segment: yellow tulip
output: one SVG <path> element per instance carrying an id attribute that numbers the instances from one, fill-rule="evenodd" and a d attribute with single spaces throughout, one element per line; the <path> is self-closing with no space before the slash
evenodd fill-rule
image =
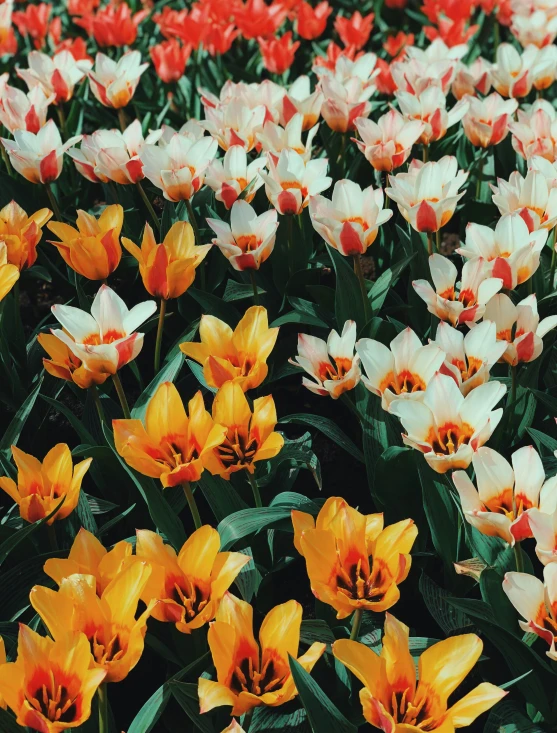
<path id="1" fill-rule="evenodd" d="M 42 463 L 38 459 L 12 445 L 12 454 L 18 469 L 17 485 L 10 477 L 0 477 L 0 486 L 19 506 L 21 517 L 29 522 L 35 522 L 51 514 L 64 496 L 64 502 L 57 513 L 47 521 L 50 526 L 55 520 L 64 519 L 75 509 L 78 503 L 82 480 L 93 459 L 89 458 L 73 466 L 71 452 L 67 444 L 57 444 L 47 454 Z"/>
<path id="2" fill-rule="evenodd" d="M 88 388 L 94 384 L 102 384 L 111 375 L 98 371 L 93 371 L 86 369 L 80 359 L 74 355 L 67 345 L 54 335 L 42 333 L 37 336 L 38 342 L 51 358 L 43 358 L 43 365 L 46 371 L 54 377 L 73 382 L 82 389 Z"/>
<path id="3" fill-rule="evenodd" d="M 225 428 L 215 423 L 205 408 L 201 392 L 197 392 L 188 405 L 188 416 L 176 387 L 170 381 L 160 384 L 148 405 L 145 417 L 145 425 L 138 419 L 113 420 L 115 447 L 128 465 L 144 475 L 160 479 L 164 488 L 187 482 L 199 480 L 207 457 L 225 438 Z"/>
<path id="4" fill-rule="evenodd" d="M 52 212 L 47 208 L 41 209 L 28 217 L 26 212 L 13 200 L 0 210 L 0 242 L 4 242 L 7 248 L 7 261 L 21 270 L 26 267 L 31 267 L 35 262 L 37 258 L 36 248 L 42 236 L 42 228 L 52 216 Z"/>
<path id="5" fill-rule="evenodd" d="M 380 656 L 362 643 L 345 639 L 333 643 L 333 654 L 366 686 L 359 692 L 365 721 L 386 733 L 397 731 L 426 731 L 448 733 L 456 728 L 467 727 L 480 715 L 501 700 L 508 693 L 489 683 L 481 683 L 449 708 L 448 699 L 471 671 L 481 654 L 484 643 L 474 634 L 455 636 L 439 642 L 428 648 L 420 657 L 417 682 L 414 662 L 409 650 L 409 628 L 387 613 L 385 619 L 385 632 Z"/>
<path id="6" fill-rule="evenodd" d="M 71 575 L 80 574 L 94 576 L 96 580 L 96 589 L 97 595 L 101 596 L 108 585 L 123 569 L 130 562 L 136 562 L 132 554 L 133 548 L 131 543 L 124 541 L 117 542 L 111 550 L 107 551 L 97 538 L 87 530 L 81 528 L 74 540 L 67 559 L 63 558 L 51 558 L 46 561 L 44 567 L 44 572 L 60 586 L 63 580 Z"/>
<path id="7" fill-rule="evenodd" d="M 206 624 L 214 618 L 222 598 L 242 568 L 251 559 L 243 553 L 229 552 L 219 552 L 220 540 L 218 532 L 206 524 L 192 533 L 178 554 L 155 533 L 147 530 L 137 530 L 136 555 L 151 564 L 152 571 L 141 598 L 147 603 L 155 598 L 159 601 L 152 614 L 157 620 L 175 623 L 177 630 L 188 634 Z"/>
<path id="8" fill-rule="evenodd" d="M 217 681 L 199 678 L 198 691 L 201 714 L 220 706 L 232 706 L 231 715 L 239 716 L 254 707 L 263 705 L 275 707 L 290 701 L 298 694 L 290 671 L 288 655 L 297 658 L 302 617 L 302 607 L 294 599 L 275 607 L 266 615 L 259 632 L 259 645 L 255 640 L 253 633 L 253 609 L 251 605 L 226 592 L 217 612 L 216 619 L 209 628 L 208 641 L 217 675 Z M 308 673 L 324 652 L 326 644 L 316 642 L 297 660 Z"/>
<path id="9" fill-rule="evenodd" d="M 91 704 L 94 694 L 106 675 L 104 670 L 91 668 L 92 660 L 89 643 L 83 634 L 65 633 L 55 641 L 47 637 L 42 637 L 24 625 L 19 625 L 18 656 L 16 662 L 0 665 L 0 694 L 16 715 L 18 724 L 45 733 L 59 733 L 64 730 L 80 726 L 91 716 Z"/>
<path id="10" fill-rule="evenodd" d="M 106 207 L 98 219 L 83 210 L 77 210 L 76 228 L 61 222 L 50 222 L 47 227 L 62 241 L 49 241 L 57 248 L 67 265 L 78 273 L 91 280 L 105 280 L 117 267 L 121 258 L 120 234 L 123 223 L 123 207 L 117 204 Z"/>
<path id="11" fill-rule="evenodd" d="M 151 572 L 150 565 L 138 560 L 124 569 L 106 586 L 101 596 L 97 595 L 96 578 L 91 575 L 75 574 L 61 580 L 59 591 L 36 585 L 30 592 L 30 602 L 43 621 L 55 640 L 62 638 L 67 631 L 83 632 L 89 641 L 95 666 L 106 671 L 106 682 L 118 682 L 125 678 L 138 662 L 143 652 L 147 621 L 157 601 L 150 603 L 142 614 L 136 619 L 137 607 Z"/>
<path id="12" fill-rule="evenodd" d="M 231 473 L 245 469 L 251 474 L 255 473 L 255 462 L 270 459 L 279 453 L 284 444 L 283 436 L 274 431 L 277 421 L 275 403 L 271 395 L 254 400 L 252 412 L 244 393 L 238 383 L 226 382 L 218 392 L 213 402 L 212 413 L 214 422 L 225 427 L 226 433 L 225 438 L 206 458 L 204 462 L 206 467 L 211 473 L 220 475 L 228 480 Z"/>
<path id="13" fill-rule="evenodd" d="M 233 331 L 228 325 L 214 316 L 202 315 L 199 330 L 201 342 L 184 342 L 179 346 L 183 353 L 203 365 L 204 377 L 208 385 L 218 389 L 227 381 L 233 381 L 239 384 L 245 392 L 260 385 L 266 377 L 268 372 L 267 360 L 275 344 L 278 334 L 279 328 L 269 328 L 266 308 L 259 306 L 251 306 Z"/>
<path id="14" fill-rule="evenodd" d="M 333 497 L 326 500 L 315 521 L 311 515 L 297 511 L 292 512 L 295 546 L 305 558 L 307 571 L 314 596 L 336 609 L 338 619 L 347 617 L 357 609 L 380 612 L 392 607 L 401 596 L 397 585 L 407 577 L 411 564 L 410 551 L 417 535 L 417 528 L 411 518 L 383 528 L 383 514 L 364 515 L 350 507 L 343 498 Z"/>
<path id="15" fill-rule="evenodd" d="M 145 225 L 141 248 L 126 238 L 122 238 L 122 243 L 125 249 L 138 261 L 140 273 L 145 287 L 149 294 L 166 300 L 179 297 L 191 286 L 194 280 L 197 267 L 201 264 L 212 245 L 204 245 L 196 246 L 194 234 L 190 224 L 186 222 L 176 222 L 170 229 L 161 244 L 157 244 L 153 231 L 149 224 Z"/>
<path id="16" fill-rule="evenodd" d="M 0 241 L 0 302 L 9 293 L 14 285 L 20 277 L 20 272 L 17 266 L 9 263 L 8 260 L 8 253 L 6 244 Z"/>

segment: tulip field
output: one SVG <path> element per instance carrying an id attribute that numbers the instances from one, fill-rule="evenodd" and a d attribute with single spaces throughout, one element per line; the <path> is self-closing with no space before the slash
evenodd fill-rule
<path id="1" fill-rule="evenodd" d="M 0 733 L 197 733 L 455 733 L 557 733 L 557 0 L 7 0 L 0 4 Z"/>

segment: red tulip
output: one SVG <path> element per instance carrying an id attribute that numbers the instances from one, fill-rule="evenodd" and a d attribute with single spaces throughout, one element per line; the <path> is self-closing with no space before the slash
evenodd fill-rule
<path id="1" fill-rule="evenodd" d="M 157 74 L 162 81 L 166 83 L 175 82 L 183 76 L 187 61 L 191 53 L 191 46 L 182 46 L 177 39 L 170 39 L 154 46 L 150 47 L 150 55 Z"/>
<path id="2" fill-rule="evenodd" d="M 52 8 L 51 4 L 41 3 L 37 5 L 29 4 L 24 11 L 17 11 L 13 13 L 13 22 L 16 26 L 20 34 L 25 37 L 30 36 L 33 41 L 35 48 L 39 49 L 43 47 L 48 31 L 48 22 Z"/>
<path id="3" fill-rule="evenodd" d="M 292 43 L 292 32 L 287 32 L 280 39 L 274 38 L 267 40 L 263 38 L 258 39 L 260 49 L 263 59 L 264 66 L 270 73 L 280 74 L 284 73 L 293 63 L 295 53 L 300 44 L 299 41 Z"/>
<path id="4" fill-rule="evenodd" d="M 288 11 L 280 4 L 267 5 L 264 0 L 246 0 L 248 1 L 235 12 L 235 22 L 245 39 L 260 38 L 269 38 L 273 36 L 284 21 Z"/>
<path id="5" fill-rule="evenodd" d="M 373 25 L 374 13 L 371 13 L 366 16 L 362 16 L 360 12 L 356 11 L 350 18 L 339 16 L 335 19 L 334 26 L 342 41 L 345 46 L 353 46 L 356 50 L 360 50 L 368 41 Z"/>
<path id="6" fill-rule="evenodd" d="M 297 32 L 299 36 L 307 40 L 312 40 L 317 38 L 322 35 L 326 27 L 327 19 L 331 13 L 332 9 L 326 0 L 320 3 L 314 8 L 307 2 L 303 0 L 298 8 L 297 15 Z"/>

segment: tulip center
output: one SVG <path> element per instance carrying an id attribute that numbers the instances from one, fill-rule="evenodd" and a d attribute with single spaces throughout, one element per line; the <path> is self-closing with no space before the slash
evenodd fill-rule
<path id="1" fill-rule="evenodd" d="M 122 648 L 121 641 L 118 634 L 112 636 L 108 643 L 104 643 L 102 639 L 99 639 L 99 631 L 95 631 L 94 635 L 90 639 L 91 651 L 96 662 L 101 665 L 117 661 L 125 654 L 125 649 Z"/>
<path id="2" fill-rule="evenodd" d="M 431 446 L 433 451 L 438 455 L 451 455 L 457 452 L 460 447 L 469 443 L 474 431 L 472 427 L 466 423 L 458 424 L 449 422 L 437 428 L 437 432 L 435 435 L 433 427 L 430 431 L 427 441 Z"/>
<path id="3" fill-rule="evenodd" d="M 221 461 L 226 465 L 244 465 L 253 463 L 253 458 L 259 447 L 257 439 L 250 436 L 249 431 L 245 434 L 239 431 L 238 427 L 229 430 L 223 443 L 217 448 Z"/>
<path id="4" fill-rule="evenodd" d="M 391 714 L 394 720 L 395 724 L 401 724 L 410 725 L 422 731 L 431 731 L 437 728 L 441 721 L 429 715 L 429 700 L 427 696 L 417 694 L 414 701 L 407 698 L 408 689 L 403 692 L 393 692 L 391 699 Z"/>
<path id="5" fill-rule="evenodd" d="M 426 387 L 425 383 L 418 375 L 413 373 L 408 370 L 403 370 L 396 375 L 392 371 L 381 383 L 378 389 L 382 392 L 389 388 L 393 390 L 397 395 L 424 391 Z"/>
<path id="6" fill-rule="evenodd" d="M 353 563 L 347 571 L 339 561 L 337 575 L 337 590 L 350 598 L 357 600 L 370 600 L 376 602 L 382 601 L 384 594 L 381 571 L 372 575 L 362 567 L 362 557 L 354 565 Z"/>
<path id="7" fill-rule="evenodd" d="M 277 689 L 283 686 L 290 672 L 278 669 L 274 660 L 270 658 L 265 662 L 261 671 L 255 670 L 252 658 L 246 658 L 234 669 L 230 683 L 230 689 L 237 694 L 244 692 L 249 692 L 257 696 Z"/>
<path id="8" fill-rule="evenodd" d="M 50 685 L 44 684 L 36 689 L 32 694 L 25 693 L 25 697 L 28 703 L 38 712 L 51 722 L 70 723 L 75 720 L 77 711 L 76 698 L 71 696 L 67 688 L 63 684 L 58 684 L 52 671 L 45 672 L 50 678 Z"/>
<path id="9" fill-rule="evenodd" d="M 254 251 L 259 246 L 260 242 L 255 234 L 249 234 L 247 235 L 241 235 L 235 238 L 236 244 L 244 253 Z"/>
<path id="10" fill-rule="evenodd" d="M 320 381 L 333 380 L 339 380 L 343 379 L 352 367 L 352 360 L 346 357 L 336 356 L 338 357 L 331 357 L 333 363 L 329 362 L 323 362 L 319 364 L 318 370 L 318 374 Z"/>
<path id="11" fill-rule="evenodd" d="M 284 181 L 280 183 L 282 189 L 286 191 L 290 189 L 297 189 L 301 191 L 302 197 L 304 201 L 308 194 L 307 187 L 304 187 L 301 182 L 297 181 Z"/>
<path id="12" fill-rule="evenodd" d="M 198 615 L 208 603 L 208 598 L 204 598 L 204 592 L 194 584 L 189 582 L 187 578 L 171 578 L 167 588 L 168 596 L 177 604 L 181 606 L 185 609 L 185 619 L 190 620 Z"/>
<path id="13" fill-rule="evenodd" d="M 469 356 L 467 362 L 456 359 L 453 359 L 452 364 L 458 368 L 461 374 L 462 380 L 465 381 L 478 373 L 483 365 L 483 361 L 477 357 Z"/>
<path id="14" fill-rule="evenodd" d="M 92 345 L 109 344 L 113 342 L 126 336 L 126 333 L 118 331 L 114 329 L 109 329 L 101 337 L 100 333 L 94 333 L 89 335 L 81 342 L 85 345 Z"/>

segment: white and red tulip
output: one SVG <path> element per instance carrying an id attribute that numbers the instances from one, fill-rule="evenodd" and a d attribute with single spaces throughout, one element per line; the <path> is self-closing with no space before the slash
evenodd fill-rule
<path id="1" fill-rule="evenodd" d="M 102 53 L 97 53 L 94 67 L 89 73 L 90 86 L 93 93 L 100 103 L 107 107 L 119 109 L 125 107 L 133 97 L 141 76 L 148 67 L 148 63 L 141 63 L 141 55 L 139 51 L 127 51 L 117 62 Z"/>
<path id="2" fill-rule="evenodd" d="M 29 52 L 28 58 L 28 69 L 17 68 L 17 75 L 24 80 L 30 90 L 39 87 L 47 98 L 54 95 L 54 104 L 62 104 L 70 100 L 73 96 L 75 86 L 86 76 L 91 69 L 93 63 L 87 59 L 76 61 L 70 51 L 62 50 L 51 58 L 46 54 L 36 51 Z"/>
<path id="3" fill-rule="evenodd" d="M 242 196 L 249 204 L 253 199 L 256 192 L 264 183 L 259 173 L 267 164 L 266 157 L 257 158 L 248 164 L 246 151 L 242 146 L 236 145 L 228 149 L 225 154 L 223 160 L 213 160 L 206 169 L 205 176 L 205 182 L 215 193 L 216 200 L 223 202 L 228 210 L 244 191 L 249 190 Z"/>
<path id="4" fill-rule="evenodd" d="M 412 151 L 412 147 L 418 140 L 424 132 L 425 126 L 421 120 L 407 120 L 398 111 L 393 108 L 375 122 L 364 117 L 355 119 L 354 124 L 362 140 L 352 138 L 374 169 L 380 171 L 387 171 L 391 172 L 402 165 L 409 157 Z"/>
<path id="5" fill-rule="evenodd" d="M 268 156 L 268 172 L 260 171 L 259 175 L 263 178 L 268 199 L 280 214 L 287 215 L 299 214 L 308 204 L 311 196 L 317 195 L 330 186 L 331 178 L 327 176 L 328 161 L 324 158 L 319 158 L 305 163 L 303 157 L 294 151 L 288 149 L 281 152 L 278 159 L 271 155 Z"/>

